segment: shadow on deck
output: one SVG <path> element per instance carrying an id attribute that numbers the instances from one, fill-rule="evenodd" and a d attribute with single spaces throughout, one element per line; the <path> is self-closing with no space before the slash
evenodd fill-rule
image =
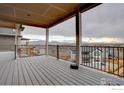
<path id="1" fill-rule="evenodd" d="M 82 66 L 80 66 L 79 70 L 76 70 L 70 69 L 70 66 L 71 62 L 69 62 L 61 60 L 56 60 L 56 58 L 49 56 L 39 56 L 35 57 L 32 57 L 20 58 L 14 61 L 4 62 L 0 62 L 0 85 L 124 85 L 124 78 L 112 75 L 102 72 L 89 68 Z"/>

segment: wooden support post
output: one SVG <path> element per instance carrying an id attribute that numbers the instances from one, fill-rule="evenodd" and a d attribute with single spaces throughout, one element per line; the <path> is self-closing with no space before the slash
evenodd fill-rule
<path id="1" fill-rule="evenodd" d="M 18 27 L 15 31 L 15 59 L 17 59 L 17 55 L 18 47 L 18 34 L 19 30 Z"/>
<path id="2" fill-rule="evenodd" d="M 15 59 L 17 59 L 18 53 L 18 43 L 19 45 L 18 40 L 18 35 L 20 35 L 22 33 L 20 32 L 24 30 L 24 26 L 23 28 L 21 24 L 16 24 L 15 35 Z"/>
<path id="3" fill-rule="evenodd" d="M 81 21 L 81 13 L 79 12 L 77 13 L 76 14 L 76 21 L 75 19 L 76 23 L 76 64 L 71 64 L 70 67 L 72 69 L 78 69 L 80 64 L 82 63 L 82 53 L 81 55 L 82 51 L 81 49 L 82 39 L 82 31 L 81 24 L 82 26 Z"/>
<path id="4" fill-rule="evenodd" d="M 49 30 L 50 29 L 46 28 L 46 43 L 45 47 L 46 45 L 45 50 L 45 54 L 48 55 L 48 48 L 49 36 Z"/>
<path id="5" fill-rule="evenodd" d="M 82 57 L 81 54 L 82 56 L 81 52 L 82 53 L 81 49 L 82 39 L 82 28 L 81 17 L 81 13 L 79 11 L 76 15 L 76 60 L 78 67 L 82 62 Z"/>

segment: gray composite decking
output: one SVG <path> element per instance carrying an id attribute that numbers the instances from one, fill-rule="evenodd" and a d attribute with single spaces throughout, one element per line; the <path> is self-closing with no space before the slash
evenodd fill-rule
<path id="1" fill-rule="evenodd" d="M 69 68 L 71 62 L 69 62 L 61 60 L 57 60 L 56 58 L 49 56 L 36 56 L 38 57 L 34 57 L 20 58 L 19 59 L 7 62 L 0 62 L 0 85 L 124 85 L 124 78 L 120 78 L 120 77 L 108 74 L 104 72 L 99 71 L 89 68 L 82 66 L 80 66 L 79 70 L 74 70 Z"/>

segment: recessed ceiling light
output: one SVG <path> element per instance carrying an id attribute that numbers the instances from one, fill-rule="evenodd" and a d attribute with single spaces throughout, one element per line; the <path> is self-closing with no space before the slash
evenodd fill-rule
<path id="1" fill-rule="evenodd" d="M 27 14 L 27 16 L 32 16 L 29 14 Z"/>

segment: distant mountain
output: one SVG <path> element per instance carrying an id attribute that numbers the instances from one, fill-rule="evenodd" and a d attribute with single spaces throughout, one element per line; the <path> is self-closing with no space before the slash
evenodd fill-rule
<path id="1" fill-rule="evenodd" d="M 124 43 L 92 43 L 82 42 L 82 46 L 89 46 L 87 45 L 94 46 L 124 46 Z M 66 42 L 68 41 L 64 42 L 51 41 L 50 43 L 49 41 L 49 45 L 74 45 L 76 44 L 72 42 L 74 41 L 70 41 Z M 29 45 L 45 45 L 46 42 L 44 40 L 40 40 L 38 41 L 31 41 L 30 40 Z"/>
<path id="2" fill-rule="evenodd" d="M 37 41 L 31 41 L 30 40 L 29 45 L 44 45 L 45 43 L 45 41 L 44 40 L 41 40 Z"/>
<path id="3" fill-rule="evenodd" d="M 50 44 L 48 45 L 74 45 L 74 43 L 68 42 L 62 42 L 52 41 L 48 43 Z M 30 40 L 29 45 L 45 45 L 46 42 L 44 40 L 40 40 L 38 41 L 31 41 Z"/>

